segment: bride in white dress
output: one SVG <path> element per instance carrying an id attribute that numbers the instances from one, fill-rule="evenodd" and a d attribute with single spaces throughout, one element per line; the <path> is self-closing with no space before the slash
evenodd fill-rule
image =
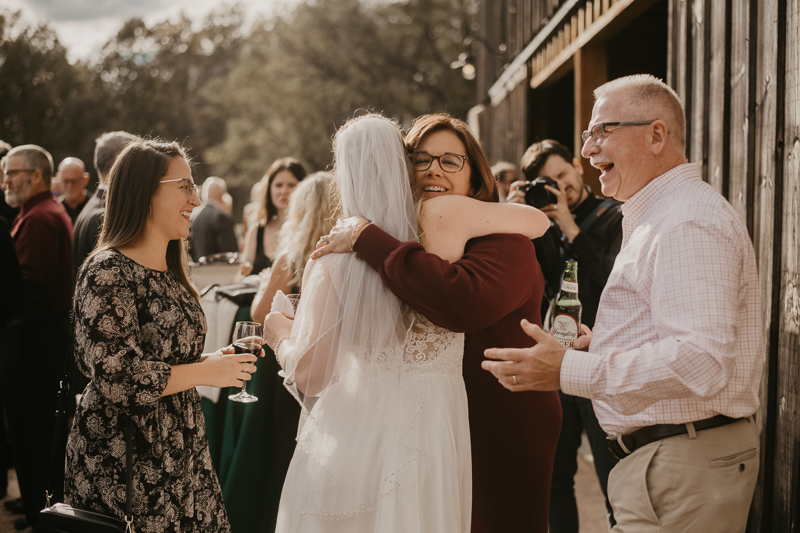
<path id="1" fill-rule="evenodd" d="M 309 262 L 304 272 L 303 295 L 294 321 L 272 312 L 265 321 L 265 334 L 287 376 L 285 384 L 303 406 L 295 452 L 282 490 L 276 532 L 404 532 L 469 532 L 471 509 L 471 466 L 466 394 L 461 370 L 464 336 L 438 327 L 403 305 L 381 282 L 378 275 L 354 254 L 331 254 Z M 361 215 L 402 241 L 420 239 L 407 159 L 398 125 L 379 115 L 370 115 L 353 120 L 341 128 L 334 139 L 335 174 L 344 217 Z M 511 232 L 537 237 L 550 225 L 545 215 L 528 206 L 489 204 L 463 197 L 444 197 L 427 201 L 421 218 L 422 242 L 426 250 L 451 260 L 459 259 L 467 239 L 492 233 Z M 450 221 L 446 238 L 437 233 L 436 226 L 441 216 Z"/>

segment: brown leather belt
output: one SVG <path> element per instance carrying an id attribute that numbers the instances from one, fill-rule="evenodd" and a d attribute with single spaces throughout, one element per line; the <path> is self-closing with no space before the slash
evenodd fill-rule
<path id="1" fill-rule="evenodd" d="M 608 437 L 608 447 L 612 454 L 620 460 L 632 454 L 635 450 L 652 442 L 688 433 L 687 424 L 658 424 L 652 426 L 648 426 L 628 434 L 617 437 Z M 733 418 L 722 415 L 718 415 L 711 418 L 692 422 L 695 431 L 700 431 L 730 424 L 743 419 L 741 418 Z"/>

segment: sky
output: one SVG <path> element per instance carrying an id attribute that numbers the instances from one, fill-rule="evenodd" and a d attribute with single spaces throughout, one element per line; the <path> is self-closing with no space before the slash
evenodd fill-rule
<path id="1" fill-rule="evenodd" d="M 22 12 L 25 19 L 31 22 L 45 22 L 58 33 L 60 42 L 68 49 L 68 56 L 71 61 L 82 60 L 91 60 L 98 57 L 102 46 L 118 32 L 125 20 L 134 17 L 140 17 L 148 24 L 178 17 L 182 13 L 194 20 L 200 21 L 211 11 L 227 3 L 222 0 L 0 0 L 0 7 Z M 270 15 L 276 10 L 296 3 L 299 0 L 238 0 L 253 15 L 263 14 Z"/>

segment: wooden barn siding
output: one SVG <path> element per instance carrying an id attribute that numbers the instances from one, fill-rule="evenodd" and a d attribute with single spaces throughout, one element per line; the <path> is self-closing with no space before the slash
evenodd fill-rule
<path id="1" fill-rule="evenodd" d="M 495 164 L 499 161 L 507 161 L 517 165 L 528 144 L 526 115 L 527 117 L 527 84 L 523 83 L 516 88 L 496 107 L 488 105 L 486 109 L 489 132 L 488 136 L 483 139 L 484 147 L 491 164 Z"/>
<path id="2" fill-rule="evenodd" d="M 800 20 L 798 0 L 670 0 L 670 44 L 668 81 L 683 99 L 687 112 L 687 157 L 702 166 L 705 179 L 729 200 L 746 222 L 757 253 L 763 322 L 765 363 L 760 394 L 762 403 L 757 418 L 761 427 L 762 463 L 748 527 L 749 532 L 796 531 L 800 477 L 800 256 L 800 64 L 800 41 L 797 30 Z"/>
<path id="3" fill-rule="evenodd" d="M 748 525 L 748 532 L 795 531 L 800 507 L 800 31 L 800 0 L 669 0 L 669 42 L 667 82 L 677 90 L 687 111 L 687 157 L 702 166 L 704 178 L 727 198 L 744 219 L 754 243 L 758 261 L 765 360 L 757 419 L 761 432 L 761 467 Z M 504 57 L 484 53 L 479 63 L 488 67 L 479 72 L 479 95 L 484 95 L 514 56 L 532 39 L 561 3 L 555 0 L 502 0 L 481 3 L 481 30 L 495 46 L 503 41 L 510 49 Z M 531 121 L 526 84 L 519 85 L 497 108 L 487 104 L 484 144 L 491 161 L 506 160 L 517 163 L 529 140 L 525 124 Z"/>
<path id="4" fill-rule="evenodd" d="M 528 132 L 528 81 L 521 83 L 495 108 L 487 99 L 488 90 L 502 73 L 505 65 L 511 62 L 536 35 L 537 31 L 546 24 L 562 3 L 562 0 L 493 0 L 480 2 L 477 20 L 479 25 L 475 35 L 482 43 L 476 46 L 477 62 L 479 66 L 477 84 L 478 103 L 486 105 L 485 120 L 487 131 L 481 133 L 481 141 L 491 163 L 503 160 L 518 164 L 520 159 L 530 140 Z M 501 44 L 508 46 L 505 54 L 489 52 L 487 47 L 496 52 Z"/>

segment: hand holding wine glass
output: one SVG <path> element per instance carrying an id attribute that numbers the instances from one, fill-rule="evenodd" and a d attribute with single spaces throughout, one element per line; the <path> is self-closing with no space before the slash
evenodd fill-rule
<path id="1" fill-rule="evenodd" d="M 262 332 L 262 328 L 261 324 L 253 322 L 236 322 L 233 335 L 233 345 L 237 353 L 248 353 L 254 355 L 258 355 L 262 348 L 261 342 Z M 242 387 L 241 392 L 229 396 L 229 400 L 245 403 L 257 402 L 258 398 L 246 392 L 246 380 L 242 380 Z"/>

